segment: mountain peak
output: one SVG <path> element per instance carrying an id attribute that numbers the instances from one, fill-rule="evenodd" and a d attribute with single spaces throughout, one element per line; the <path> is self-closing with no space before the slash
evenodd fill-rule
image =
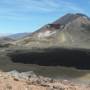
<path id="1" fill-rule="evenodd" d="M 88 17 L 88 16 L 82 13 L 77 13 L 74 15 L 83 16 Z"/>
<path id="2" fill-rule="evenodd" d="M 87 18 L 89 17 L 84 14 L 80 13 L 72 14 L 74 13 L 69 13 L 65 15 L 64 16 L 59 18 L 59 19 L 52 23 L 57 24 L 67 24 L 67 23 L 72 21 L 80 17 Z"/>

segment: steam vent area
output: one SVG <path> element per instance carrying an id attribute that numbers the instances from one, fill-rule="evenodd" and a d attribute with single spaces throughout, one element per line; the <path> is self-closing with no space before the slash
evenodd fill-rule
<path id="1" fill-rule="evenodd" d="M 43 49 L 27 50 L 17 50 L 12 52 L 14 53 L 8 53 L 8 55 L 14 63 L 19 63 L 30 64 L 34 64 L 42 66 L 60 66 L 73 67 L 81 69 L 90 69 L 90 50 L 82 49 L 73 49 L 57 48 L 50 48 L 48 49 Z"/>

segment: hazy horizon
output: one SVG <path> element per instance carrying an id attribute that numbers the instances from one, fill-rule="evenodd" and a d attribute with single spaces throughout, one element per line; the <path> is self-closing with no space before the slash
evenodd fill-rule
<path id="1" fill-rule="evenodd" d="M 4 0 L 0 1 L 0 31 L 1 35 L 10 34 L 19 33 L 28 32 L 32 32 L 36 30 L 42 26 L 48 23 L 52 22 L 62 16 L 68 13 L 83 13 L 89 16 L 90 16 L 90 9 L 89 11 L 90 4 L 90 0 L 82 0 L 84 1 L 80 0 Z"/>

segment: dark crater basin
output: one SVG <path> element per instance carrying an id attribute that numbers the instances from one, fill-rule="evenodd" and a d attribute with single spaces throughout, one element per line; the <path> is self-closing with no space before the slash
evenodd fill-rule
<path id="1" fill-rule="evenodd" d="M 42 49 L 44 50 L 40 49 L 37 49 L 33 51 L 34 50 L 19 50 L 12 52 L 14 53 L 9 53 L 8 55 L 14 63 L 18 63 L 31 64 L 35 64 L 43 66 L 64 66 L 73 67 L 81 69 L 90 69 L 90 50 L 78 49 L 69 49 L 55 48 L 51 49 L 53 48 L 49 49 L 51 48 L 47 49 Z"/>

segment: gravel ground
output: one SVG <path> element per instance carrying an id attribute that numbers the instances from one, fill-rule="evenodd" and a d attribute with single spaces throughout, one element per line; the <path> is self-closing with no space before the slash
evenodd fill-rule
<path id="1" fill-rule="evenodd" d="M 89 84 L 87 85 L 81 84 L 77 84 L 67 80 L 60 81 L 62 80 L 57 80 L 41 76 L 38 76 L 36 75 L 32 72 L 33 71 L 20 73 L 16 71 L 6 72 L 2 72 L 1 70 L 0 75 L 0 90 L 90 90 L 90 86 Z"/>

